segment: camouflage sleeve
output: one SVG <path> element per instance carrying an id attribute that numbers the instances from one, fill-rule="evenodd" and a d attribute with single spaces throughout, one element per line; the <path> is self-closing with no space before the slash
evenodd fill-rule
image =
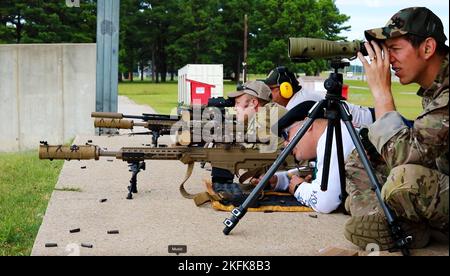
<path id="1" fill-rule="evenodd" d="M 388 112 L 373 124 L 369 129 L 369 138 L 383 157 L 390 168 L 403 164 L 419 164 L 428 167 L 434 167 L 437 158 L 448 151 L 448 134 L 449 126 L 448 122 L 449 118 L 448 103 L 448 90 L 429 104 L 414 122 L 413 128 L 408 128 L 403 122 L 402 118 L 398 112 Z"/>
<path id="2" fill-rule="evenodd" d="M 279 106 L 269 103 L 261 110 L 256 113 L 254 117 L 249 121 L 246 133 L 247 141 L 261 141 L 265 143 L 242 143 L 243 146 L 247 148 L 259 149 L 263 153 L 270 153 L 282 148 L 284 140 L 276 135 L 278 134 L 272 132 L 272 126 L 288 111 L 283 107 Z"/>
<path id="3" fill-rule="evenodd" d="M 260 146 L 259 148 L 261 152 L 270 153 L 282 148 L 284 140 L 276 135 L 278 134 L 272 132 L 272 126 L 277 123 L 280 118 L 287 112 L 285 108 L 274 104 L 269 102 L 261 111 L 257 113 L 257 119 L 256 123 L 257 127 L 257 136 L 260 141 L 266 141 L 269 143 Z"/>
<path id="4" fill-rule="evenodd" d="M 256 131 L 256 127 L 255 117 L 252 117 L 248 122 L 245 129 L 244 140 L 248 142 L 251 141 L 251 142 L 255 142 L 257 138 Z M 242 146 L 248 149 L 258 149 L 258 144 L 254 143 L 246 143 L 245 142 L 241 143 Z"/>

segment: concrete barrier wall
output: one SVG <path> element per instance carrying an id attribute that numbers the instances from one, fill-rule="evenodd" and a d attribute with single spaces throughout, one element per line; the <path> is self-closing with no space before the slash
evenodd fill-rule
<path id="1" fill-rule="evenodd" d="M 37 148 L 40 140 L 45 140 L 51 143 L 67 143 L 78 134 L 85 135 L 91 135 L 95 133 L 90 113 L 95 110 L 96 46 L 92 44 L 22 44 L 17 45 L 0 45 L 0 151 L 6 152 L 19 151 Z"/>

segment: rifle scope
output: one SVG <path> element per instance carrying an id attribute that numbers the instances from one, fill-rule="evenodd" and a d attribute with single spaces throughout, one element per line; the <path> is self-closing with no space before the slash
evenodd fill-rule
<path id="1" fill-rule="evenodd" d="M 229 107 L 234 107 L 235 103 L 234 98 L 229 98 L 225 99 L 224 97 L 214 97 L 216 98 L 212 98 L 208 99 L 208 103 L 207 106 L 210 107 L 224 108 Z"/>

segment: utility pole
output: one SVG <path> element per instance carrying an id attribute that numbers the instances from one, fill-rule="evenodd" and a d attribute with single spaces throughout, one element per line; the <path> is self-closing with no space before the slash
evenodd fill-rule
<path id="1" fill-rule="evenodd" d="M 244 19 L 244 43 L 243 56 L 243 60 L 242 64 L 243 68 L 243 82 L 245 83 L 247 80 L 247 54 L 248 36 L 248 18 L 247 14 L 245 14 Z"/>
<path id="2" fill-rule="evenodd" d="M 97 37 L 96 41 L 97 45 L 96 87 L 96 111 L 101 112 L 117 112 L 118 104 L 118 66 L 119 44 L 119 20 L 120 0 L 97 0 Z"/>

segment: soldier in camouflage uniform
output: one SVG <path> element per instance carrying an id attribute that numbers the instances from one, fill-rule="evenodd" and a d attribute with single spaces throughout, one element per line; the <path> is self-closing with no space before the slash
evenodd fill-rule
<path id="1" fill-rule="evenodd" d="M 237 142 L 242 137 L 242 142 L 246 141 L 251 142 L 265 142 L 263 143 L 242 143 L 243 146 L 247 148 L 259 149 L 263 153 L 271 153 L 281 148 L 283 144 L 284 140 L 280 139 L 276 134 L 271 134 L 271 126 L 275 124 L 287 111 L 285 108 L 275 103 L 271 102 L 271 90 L 263 81 L 250 81 L 239 87 L 237 91 L 228 94 L 228 98 L 235 98 L 235 106 L 237 118 L 240 123 L 236 126 L 242 126 L 246 129 L 237 129 L 236 134 Z M 234 175 L 230 171 L 213 167 L 212 170 L 212 183 L 233 183 Z"/>
<path id="2" fill-rule="evenodd" d="M 235 98 L 235 107 L 237 115 L 237 120 L 243 122 L 246 127 L 245 131 L 246 141 L 251 142 L 263 142 L 261 143 L 242 143 L 247 148 L 259 149 L 261 152 L 266 153 L 274 152 L 282 147 L 284 140 L 280 138 L 278 138 L 277 133 L 271 133 L 271 127 L 277 123 L 279 119 L 287 113 L 287 110 L 282 106 L 271 101 L 271 90 L 263 81 L 248 81 L 237 91 L 229 94 L 228 97 Z"/>
<path id="3" fill-rule="evenodd" d="M 449 150 L 448 146 L 449 114 L 448 104 L 449 98 L 449 59 L 448 48 L 445 44 L 446 38 L 441 20 L 427 8 L 415 7 L 401 10 L 392 17 L 385 27 L 365 31 L 366 38 L 372 43 L 366 43 L 370 63 L 359 52 L 358 56 L 363 64 L 371 92 L 374 98 L 377 121 L 369 127 L 369 139 L 382 157 L 381 162 L 371 158 L 380 181 L 383 185 L 381 192 L 383 199 L 398 217 L 405 231 L 413 236 L 412 248 L 419 248 L 427 245 L 433 233 L 445 233 L 441 237 L 448 239 L 448 220 Z M 345 206 L 352 216 L 345 225 L 345 238 L 364 249 L 369 243 L 377 243 L 382 251 L 394 247 L 385 218 L 374 192 L 370 190 L 370 182 L 357 156 L 353 154 L 346 165 L 348 198 Z M 396 111 L 392 95 L 390 65 L 402 84 L 418 83 L 421 87 L 416 94 L 422 98 L 423 112 L 415 119 L 413 127 L 408 126 Z"/>

